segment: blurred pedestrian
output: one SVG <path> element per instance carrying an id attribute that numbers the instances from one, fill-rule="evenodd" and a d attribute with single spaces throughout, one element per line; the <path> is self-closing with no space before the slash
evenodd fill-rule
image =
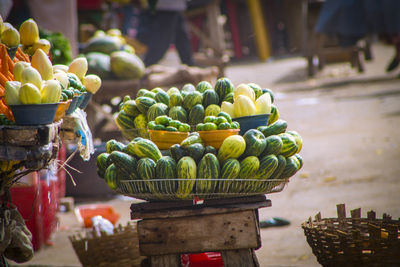
<path id="1" fill-rule="evenodd" d="M 144 58 L 144 62 L 146 66 L 152 65 L 158 63 L 162 58 L 169 48 L 171 44 L 174 44 L 176 48 L 182 63 L 190 66 L 194 65 L 193 54 L 189 36 L 188 28 L 185 20 L 184 13 L 187 6 L 185 0 L 158 0 L 156 3 L 155 10 L 148 8 L 140 10 L 139 21 L 139 25 L 137 31 L 136 39 L 147 46 L 147 51 Z"/>
<path id="2" fill-rule="evenodd" d="M 315 31 L 320 33 L 337 36 L 341 46 L 351 46 L 356 45 L 357 41 L 369 34 L 377 34 L 390 44 L 395 47 L 395 54 L 392 60 L 387 67 L 386 71 L 391 71 L 395 69 L 400 65 L 400 1 L 396 0 L 326 0 L 323 4 L 322 8 L 320 12 Z"/>

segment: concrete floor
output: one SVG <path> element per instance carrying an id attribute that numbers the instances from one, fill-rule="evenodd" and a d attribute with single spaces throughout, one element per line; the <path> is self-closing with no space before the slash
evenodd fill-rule
<path id="1" fill-rule="evenodd" d="M 320 211 L 323 217 L 336 217 L 336 204 L 345 203 L 348 213 L 351 209 L 362 208 L 362 216 L 366 217 L 366 211 L 373 210 L 380 216 L 384 213 L 389 213 L 395 218 L 400 218 L 400 162 L 400 81 L 397 77 L 400 68 L 393 74 L 386 74 L 384 70 L 394 52 L 390 47 L 378 44 L 373 46 L 373 61 L 365 63 L 366 72 L 360 75 L 346 64 L 329 65 L 315 77 L 310 80 L 306 75 L 306 61 L 300 57 L 273 61 L 265 63 L 257 62 L 235 63 L 227 68 L 226 74 L 235 84 L 253 82 L 272 89 L 276 96 L 275 103 L 279 110 L 281 118 L 288 122 L 288 130 L 296 130 L 303 136 L 304 144 L 301 154 L 304 159 L 304 167 L 292 178 L 284 191 L 267 196 L 272 200 L 272 207 L 260 209 L 260 219 L 277 216 L 291 220 L 291 226 L 261 229 L 262 246 L 256 253 L 261 266 L 320 266 L 306 241 L 300 224 Z M 81 266 L 67 238 L 73 232 L 82 228 L 72 213 L 59 213 L 60 225 L 52 240 L 54 244 L 38 251 L 33 259 L 25 265 Z M 121 215 L 120 223 L 125 224 L 129 219 L 129 207 L 133 200 L 125 197 L 108 201 Z"/>

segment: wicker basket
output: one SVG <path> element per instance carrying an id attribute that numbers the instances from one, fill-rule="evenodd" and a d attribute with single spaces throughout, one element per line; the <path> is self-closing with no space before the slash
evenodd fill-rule
<path id="1" fill-rule="evenodd" d="M 389 215 L 384 214 L 382 219 L 376 219 L 374 211 L 368 212 L 367 218 L 361 218 L 361 209 L 351 210 L 351 218 L 346 218 L 345 208 L 344 204 L 337 204 L 338 218 L 329 218 L 321 219 L 321 213 L 316 214 L 314 222 L 310 217 L 308 221 L 302 224 L 303 229 L 308 243 L 311 247 L 319 263 L 323 266 L 352 266 L 381 266 L 383 267 L 400 266 L 400 220 L 392 220 Z"/>
<path id="2" fill-rule="evenodd" d="M 125 227 L 119 226 L 114 229 L 114 235 L 106 235 L 104 232 L 99 238 L 93 231 L 87 232 L 85 238 L 79 233 L 69 237 L 73 247 L 81 263 L 84 267 L 139 267 L 141 262 L 145 258 L 140 255 L 136 224 L 132 224 L 128 223 Z"/>

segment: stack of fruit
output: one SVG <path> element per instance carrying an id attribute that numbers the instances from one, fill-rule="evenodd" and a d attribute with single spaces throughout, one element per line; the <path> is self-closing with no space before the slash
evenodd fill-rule
<path id="1" fill-rule="evenodd" d="M 182 132 L 189 132 L 190 128 L 189 124 L 185 123 L 181 123 L 180 121 L 171 119 L 171 118 L 165 115 L 161 115 L 163 116 L 158 116 L 154 121 L 150 121 L 147 126 L 151 130 L 161 131 Z"/>
<path id="2" fill-rule="evenodd" d="M 94 35 L 85 45 L 84 52 L 88 62 L 89 68 L 88 73 L 97 75 L 104 79 L 139 79 L 144 75 L 145 67 L 141 59 L 136 55 L 133 47 L 127 44 L 125 39 L 118 29 L 111 29 L 105 32 L 100 30 L 96 31 Z"/>
<path id="3" fill-rule="evenodd" d="M 303 161 L 299 153 L 302 147 L 302 137 L 294 131 L 286 131 L 287 124 L 282 119 L 264 128 L 248 130 L 243 136 L 235 135 L 226 138 L 219 149 L 206 145 L 198 133 L 192 133 L 179 144 L 173 145 L 163 156 L 160 150 L 152 141 L 138 137 L 125 145 L 114 140 L 107 141 L 106 152 L 99 155 L 97 159 L 98 174 L 105 179 L 110 188 L 129 195 L 140 197 L 144 194 L 151 198 L 168 199 L 184 199 L 196 196 L 202 197 L 229 196 L 268 193 L 275 187 L 284 183 L 302 167 Z"/>

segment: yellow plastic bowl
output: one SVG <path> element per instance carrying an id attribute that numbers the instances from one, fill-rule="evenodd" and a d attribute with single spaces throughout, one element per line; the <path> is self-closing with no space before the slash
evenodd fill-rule
<path id="1" fill-rule="evenodd" d="M 215 147 L 213 148 L 219 149 L 226 138 L 233 135 L 238 135 L 240 129 L 228 129 L 226 130 L 222 130 L 202 131 L 198 131 L 199 134 L 205 143 L 206 147 L 208 145 Z"/>
<path id="2" fill-rule="evenodd" d="M 56 122 L 63 118 L 72 101 L 73 100 L 67 100 L 69 101 L 61 102 L 60 102 L 57 108 L 54 120 L 54 122 Z"/>
<path id="3" fill-rule="evenodd" d="M 159 149 L 169 149 L 172 145 L 176 144 L 180 144 L 184 139 L 188 137 L 189 133 L 190 132 L 173 132 L 169 131 L 153 130 L 149 130 L 150 135 L 150 139 L 157 145 Z"/>

